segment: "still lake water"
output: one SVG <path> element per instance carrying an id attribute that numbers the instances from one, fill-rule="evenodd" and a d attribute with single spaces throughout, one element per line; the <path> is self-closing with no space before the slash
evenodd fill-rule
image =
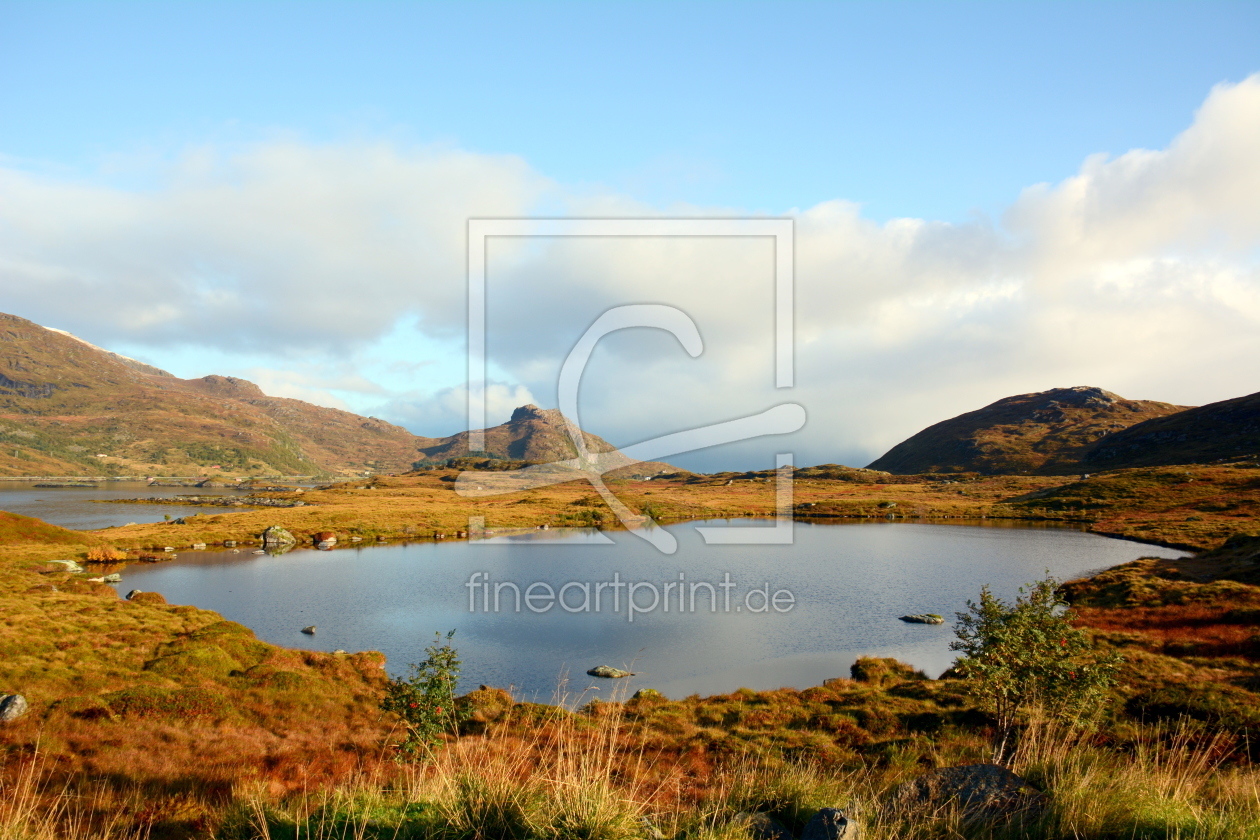
<path id="1" fill-rule="evenodd" d="M 143 481 L 97 481 L 93 487 L 77 488 L 36 488 L 34 482 L 0 481 L 0 510 L 38 518 L 55 525 L 80 530 L 91 530 L 134 523 L 143 524 L 163 521 L 166 514 L 174 518 L 195 513 L 211 514 L 229 512 L 235 508 L 202 505 L 134 504 L 116 503 L 102 504 L 93 500 L 159 497 L 172 498 L 182 495 L 249 495 L 250 491 L 231 488 L 155 487 Z"/>
<path id="2" fill-rule="evenodd" d="M 482 683 L 513 688 L 518 697 L 550 702 L 561 685 L 570 699 L 590 689 L 608 697 L 614 690 L 653 687 L 669 696 L 817 685 L 828 677 L 845 676 L 857 655 L 892 655 L 936 675 L 951 664 L 952 617 L 987 584 L 1000 597 L 1013 600 L 1020 586 L 1050 573 L 1063 580 L 1145 556 L 1178 557 L 1184 552 L 1060 528 L 892 523 L 795 524 L 795 544 L 782 546 L 704 545 L 696 526 L 755 524 L 732 522 L 674 524 L 679 552 L 669 557 L 627 532 L 541 532 L 479 541 L 380 546 L 330 551 L 298 550 L 278 557 L 228 552 L 186 552 L 169 564 L 128 566 L 118 589 L 160 591 L 171 603 L 196 604 L 251 627 L 265 641 L 299 649 L 383 650 L 393 675 L 422 660 L 435 632 L 457 629 L 454 641 L 463 659 L 462 691 Z M 497 588 L 501 599 L 495 611 L 496 584 L 514 584 L 522 593 L 533 583 L 546 583 L 554 594 L 568 583 L 563 607 L 536 586 L 533 607 L 522 599 L 519 611 L 510 585 Z M 584 671 L 600 663 L 635 671 L 633 680 L 592 680 Z M 945 626 L 911 625 L 897 620 L 901 614 L 931 612 L 947 617 Z M 608 584 L 636 583 L 633 621 L 627 601 L 629 587 Z M 467 586 L 478 571 L 489 588 Z M 772 599 L 781 590 L 776 606 L 752 590 L 764 589 Z M 318 627 L 314 638 L 299 632 L 308 624 Z"/>

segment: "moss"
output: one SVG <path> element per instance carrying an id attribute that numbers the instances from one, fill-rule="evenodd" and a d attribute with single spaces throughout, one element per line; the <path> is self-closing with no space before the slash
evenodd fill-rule
<path id="1" fill-rule="evenodd" d="M 297 691 L 309 686 L 311 681 L 309 677 L 297 672 L 276 667 L 269 664 L 261 664 L 248 669 L 244 674 L 247 683 L 256 687 L 284 691 Z"/>
<path id="2" fill-rule="evenodd" d="M 233 673 L 241 669 L 241 664 L 215 645 L 197 645 L 145 662 L 144 670 L 175 680 L 223 680 Z"/>

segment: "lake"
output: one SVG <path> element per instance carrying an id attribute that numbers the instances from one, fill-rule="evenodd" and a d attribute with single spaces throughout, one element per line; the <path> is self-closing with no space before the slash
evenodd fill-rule
<path id="1" fill-rule="evenodd" d="M 196 513 L 211 514 L 228 512 L 234 508 L 202 505 L 99 503 L 93 500 L 159 497 L 172 498 L 182 495 L 249 495 L 250 491 L 232 488 L 162 487 L 149 485 L 144 481 L 100 481 L 92 487 L 76 488 L 41 488 L 33 486 L 38 482 L 0 481 L 0 510 L 39 518 L 54 525 L 81 530 L 91 530 L 134 523 L 162 522 L 167 515 L 173 518 Z"/>
<path id="2" fill-rule="evenodd" d="M 551 702 L 562 690 L 570 700 L 651 686 L 672 697 L 787 686 L 808 687 L 847 673 L 858 655 L 896 656 L 935 677 L 950 665 L 953 616 L 987 584 L 1000 597 L 1013 600 L 1020 586 L 1050 573 L 1063 580 L 1145 556 L 1179 557 L 1185 552 L 1093 535 L 1069 528 L 985 523 L 944 525 L 895 522 L 796 523 L 792 546 L 705 545 L 696 526 L 762 524 L 733 521 L 672 525 L 679 552 L 669 557 L 627 532 L 550 531 L 476 541 L 379 546 L 331 551 L 299 550 L 278 557 L 218 551 L 186 552 L 171 563 L 130 565 L 119 590 L 160 591 L 171 603 L 195 604 L 252 627 L 265 642 L 316 650 L 381 650 L 393 675 L 422 660 L 435 632 L 457 629 L 454 643 L 463 658 L 462 691 L 481 683 L 512 688 L 518 698 Z M 585 670 L 602 663 L 636 672 L 632 681 L 587 678 Z M 946 625 L 915 625 L 897 620 L 908 612 L 945 615 Z M 299 632 L 308 624 L 318 627 L 314 637 Z"/>

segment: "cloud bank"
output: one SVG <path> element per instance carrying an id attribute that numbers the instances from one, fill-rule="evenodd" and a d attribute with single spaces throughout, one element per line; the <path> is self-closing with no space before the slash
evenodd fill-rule
<path id="1" fill-rule="evenodd" d="M 488 252 L 488 334 L 493 422 L 502 421 L 518 399 L 554 405 L 557 370 L 574 341 L 609 306 L 665 302 L 691 314 L 705 341 L 705 353 L 692 360 L 668 334 L 635 329 L 604 340 L 582 380 L 582 421 L 591 431 L 622 444 L 750 414 L 787 400 L 804 404 L 811 418 L 801 433 L 673 459 L 697 469 L 770 467 L 775 452 L 794 452 L 798 463 L 865 463 L 922 427 L 1010 394 L 1074 385 L 1098 385 L 1131 397 L 1194 404 L 1255 392 L 1260 363 L 1260 75 L 1213 89 L 1187 129 L 1162 150 L 1133 150 L 1114 158 L 1091 156 L 1070 179 L 1024 189 L 997 223 L 950 224 L 914 219 L 875 224 L 842 199 L 796 211 L 796 388 L 773 388 L 773 251 L 768 239 L 492 240 Z M 404 422 L 419 434 L 441 435 L 463 428 L 462 362 L 465 304 L 465 227 L 468 217 L 740 216 L 739 208 L 645 207 L 621 195 L 582 191 L 554 183 L 520 159 L 441 148 L 400 149 L 388 144 L 320 146 L 285 140 L 236 151 L 193 150 L 150 178 L 156 186 L 145 190 L 58 179 L 0 167 L 0 308 L 111 347 L 143 348 L 160 365 L 164 348 L 202 349 L 241 358 L 240 374 L 255 368 L 265 388 Z M 429 359 L 388 347 L 401 322 L 421 332 Z"/>

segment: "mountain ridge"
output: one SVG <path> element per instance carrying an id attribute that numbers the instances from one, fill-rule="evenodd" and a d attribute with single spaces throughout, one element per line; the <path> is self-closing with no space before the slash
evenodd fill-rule
<path id="1" fill-rule="evenodd" d="M 186 380 L 155 367 L 96 346 L 66 332 L 46 328 L 18 316 L 0 313 L 0 475 L 229 474 L 328 474 L 403 473 L 419 465 L 468 455 L 469 432 L 438 438 L 421 436 L 386 421 L 288 398 L 270 396 L 248 379 L 213 374 Z M 523 406 L 504 424 L 485 430 L 486 449 L 498 456 L 526 461 L 565 460 L 576 454 L 559 410 Z M 614 451 L 615 446 L 586 432 L 587 448 L 597 452 Z M 643 470 L 654 472 L 669 465 L 642 465 Z"/>
<path id="2" fill-rule="evenodd" d="M 1187 407 L 1154 401 L 1130 400 L 1096 386 L 1075 386 L 1006 397 L 976 410 L 933 424 L 890 449 L 867 467 L 899 474 L 950 472 L 978 472 L 984 474 L 1066 474 L 1081 471 L 1084 456 L 1101 439 L 1142 422 L 1183 412 Z"/>

